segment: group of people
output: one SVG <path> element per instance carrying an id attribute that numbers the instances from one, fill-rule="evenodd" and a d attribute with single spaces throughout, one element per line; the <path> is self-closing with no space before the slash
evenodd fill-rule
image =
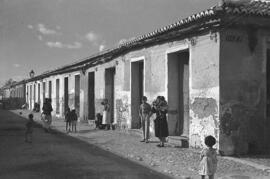
<path id="1" fill-rule="evenodd" d="M 147 97 L 143 95 L 142 99 L 142 103 L 139 109 L 139 115 L 141 119 L 142 128 L 143 132 L 143 138 L 141 142 L 149 143 L 150 133 L 149 135 L 150 122 L 150 118 L 153 113 L 157 114 L 156 115 L 154 122 L 155 136 L 159 138 L 160 142 L 157 146 L 160 147 L 164 147 L 164 143 L 166 142 L 166 138 L 169 134 L 168 129 L 167 117 L 168 109 L 168 104 L 163 96 L 159 96 L 155 99 L 151 106 L 147 101 Z M 199 174 L 200 174 L 202 179 L 203 179 L 207 176 L 211 179 L 213 179 L 217 168 L 217 151 L 212 147 L 216 144 L 216 140 L 212 135 L 206 136 L 204 142 L 207 147 L 202 150 L 200 156 Z M 42 110 L 42 119 L 44 128 L 46 132 L 50 129 L 50 125 L 52 121 L 51 113 L 52 111 L 51 100 L 48 98 L 46 98 Z M 66 129 L 67 132 L 77 132 L 76 126 L 78 118 L 75 109 L 70 110 L 68 107 L 65 115 Z M 107 98 L 101 103 L 103 106 L 103 115 L 98 116 L 101 121 L 101 125 L 105 126 L 106 129 L 110 129 L 112 122 L 110 116 L 109 118 L 110 106 Z M 34 124 L 33 117 L 33 113 L 28 115 L 29 120 L 26 124 L 25 141 L 30 143 L 32 142 L 33 124 Z"/>
<path id="2" fill-rule="evenodd" d="M 51 113 L 53 110 L 51 103 L 51 99 L 46 97 L 42 108 L 41 118 L 45 132 L 50 132 L 50 126 L 52 122 L 52 118 Z M 30 143 L 32 143 L 32 138 L 34 122 L 33 118 L 34 118 L 33 114 L 31 112 L 28 116 L 28 120 L 26 124 L 25 138 L 25 142 Z"/>
<path id="3" fill-rule="evenodd" d="M 159 138 L 160 142 L 157 146 L 160 147 L 164 147 L 164 144 L 169 134 L 168 129 L 167 116 L 168 108 L 168 104 L 164 97 L 162 96 L 158 96 L 151 105 L 147 102 L 147 97 L 143 95 L 142 99 L 142 103 L 140 106 L 139 113 L 141 120 L 143 135 L 143 139 L 140 141 L 148 143 L 149 142 L 149 138 L 150 118 L 153 113 L 156 113 L 156 117 L 154 121 L 155 136 Z M 213 179 L 217 168 L 217 154 L 216 149 L 212 148 L 216 144 L 216 140 L 212 135 L 205 137 L 205 145 L 208 147 L 201 151 L 200 157 L 199 174 L 200 174 L 202 179 L 203 179 L 207 176 L 211 179 Z"/>
<path id="4" fill-rule="evenodd" d="M 103 129 L 107 130 L 114 129 L 112 118 L 109 116 L 111 115 L 110 111 L 110 107 L 109 100 L 105 98 L 101 103 L 101 104 L 103 107 L 102 115 L 101 113 L 98 113 L 97 112 L 95 121 L 96 129 L 98 128 L 99 129 Z"/>
<path id="5" fill-rule="evenodd" d="M 74 109 L 70 110 L 70 108 L 68 107 L 65 114 L 66 130 L 66 132 L 75 132 L 76 134 L 77 130 L 77 125 L 78 117 L 76 113 L 76 110 Z"/>
<path id="6" fill-rule="evenodd" d="M 156 115 L 154 122 L 155 136 L 159 138 L 160 142 L 157 146 L 160 147 L 164 147 L 164 143 L 166 142 L 166 138 L 169 135 L 168 128 L 167 118 L 166 115 L 168 111 L 168 106 L 167 102 L 163 96 L 158 96 L 151 105 L 147 102 L 147 97 L 143 95 L 142 99 L 142 103 L 140 106 L 139 113 L 141 120 L 142 127 L 143 133 L 143 139 L 140 141 L 148 143 L 150 135 L 149 134 L 150 122 L 150 118 L 153 113 L 157 114 Z"/>

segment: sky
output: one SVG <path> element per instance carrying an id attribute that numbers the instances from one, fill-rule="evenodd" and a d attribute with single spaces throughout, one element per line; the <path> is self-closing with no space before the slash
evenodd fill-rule
<path id="1" fill-rule="evenodd" d="M 18 81 L 29 77 L 29 71 L 34 70 L 36 75 L 40 74 L 48 70 L 52 70 L 63 65 L 69 64 L 94 54 L 100 51 L 117 46 L 121 41 L 144 34 L 151 32 L 161 27 L 168 25 L 184 18 L 192 14 L 202 11 L 218 4 L 218 0 L 0 0 L 0 87 L 6 81 L 11 78 Z"/>

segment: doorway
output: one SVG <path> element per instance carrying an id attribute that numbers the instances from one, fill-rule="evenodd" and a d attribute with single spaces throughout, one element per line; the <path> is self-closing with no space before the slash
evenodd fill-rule
<path id="1" fill-rule="evenodd" d="M 267 53 L 266 56 L 267 60 L 266 58 L 267 66 L 267 70 L 266 68 L 267 76 L 267 117 L 270 118 L 270 48 L 268 48 L 266 52 Z"/>
<path id="2" fill-rule="evenodd" d="M 80 110 L 80 75 L 75 75 L 75 94 L 74 103 L 76 112 L 79 118 Z"/>
<path id="3" fill-rule="evenodd" d="M 43 85 L 42 84 L 43 88 L 43 102 L 44 104 L 45 100 L 46 95 L 45 97 L 46 91 L 46 83 L 45 82 L 42 83 Z"/>
<path id="4" fill-rule="evenodd" d="M 141 61 L 131 62 L 131 113 L 132 117 L 131 126 L 132 129 L 138 129 L 141 127 L 140 124 L 139 109 L 139 105 L 140 107 L 142 97 L 144 94 L 144 62 L 143 60 L 139 60 Z"/>
<path id="5" fill-rule="evenodd" d="M 94 120 L 95 118 L 95 72 L 89 72 L 88 75 L 88 119 L 90 120 Z"/>
<path id="6" fill-rule="evenodd" d="M 60 112 L 60 105 L 59 94 L 60 80 L 58 79 L 56 79 L 56 114 L 59 114 Z"/>
<path id="7" fill-rule="evenodd" d="M 36 102 L 36 84 L 34 84 L 33 87 L 33 93 L 34 105 Z"/>
<path id="8" fill-rule="evenodd" d="M 40 83 L 38 83 L 38 104 L 40 104 Z"/>
<path id="9" fill-rule="evenodd" d="M 114 68 L 109 68 L 105 69 L 105 98 L 108 99 L 110 107 L 110 109 L 109 114 L 111 123 L 115 122 L 114 121 L 114 97 L 115 89 L 114 85 L 115 81 L 115 68 L 113 67 Z"/>
<path id="10" fill-rule="evenodd" d="M 64 80 L 64 110 L 63 110 L 65 115 L 66 112 L 68 107 L 69 107 L 68 104 L 69 100 L 68 85 L 68 77 L 65 77 Z"/>
<path id="11" fill-rule="evenodd" d="M 189 98 L 189 51 L 178 51 L 180 52 L 169 53 L 167 56 L 168 62 L 167 60 L 168 70 L 168 80 L 167 78 L 168 84 L 168 107 L 169 105 L 168 121 L 169 135 L 174 136 L 188 136 L 189 132 Z"/>
<path id="12" fill-rule="evenodd" d="M 51 100 L 52 98 L 52 81 L 49 81 L 49 88 L 48 86 L 49 90 L 48 93 L 49 91 L 49 96 L 48 96 Z"/>
<path id="13" fill-rule="evenodd" d="M 266 51 L 266 83 L 267 97 L 266 114 L 266 118 L 264 126 L 265 126 L 264 133 L 264 143 L 268 144 L 267 148 L 268 152 L 270 148 L 269 140 L 270 134 L 270 103 L 270 45 L 268 42 L 268 47 Z"/>

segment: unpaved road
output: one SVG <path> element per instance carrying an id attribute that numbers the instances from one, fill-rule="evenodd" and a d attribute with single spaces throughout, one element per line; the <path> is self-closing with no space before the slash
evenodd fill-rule
<path id="1" fill-rule="evenodd" d="M 0 110 L 0 179 L 15 179 L 46 178 L 50 179 L 73 178 L 90 178 L 92 179 L 99 178 L 103 179 L 108 178 L 126 179 L 125 178 L 131 179 L 156 178 L 154 179 L 163 178 L 165 179 L 169 177 L 120 157 L 99 148 L 93 145 L 64 134 L 56 132 L 52 134 L 50 133 L 45 133 L 38 125 L 34 127 L 33 141 L 32 145 L 24 142 L 24 136 L 26 120 L 23 118 L 11 112 Z"/>

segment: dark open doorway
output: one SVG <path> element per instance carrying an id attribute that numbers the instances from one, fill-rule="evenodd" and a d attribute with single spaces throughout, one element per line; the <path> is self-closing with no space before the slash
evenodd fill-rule
<path id="1" fill-rule="evenodd" d="M 33 93 L 34 105 L 36 102 L 36 84 L 34 84 L 33 87 Z"/>
<path id="2" fill-rule="evenodd" d="M 267 55 L 266 53 L 267 60 L 266 58 L 267 64 L 267 70 L 266 68 L 267 76 L 267 117 L 270 118 L 270 49 L 267 49 Z"/>
<path id="3" fill-rule="evenodd" d="M 69 107 L 68 102 L 69 104 L 69 98 L 68 85 L 69 87 L 68 82 L 68 77 L 65 77 L 64 80 L 64 112 L 65 114 L 68 107 Z"/>
<path id="4" fill-rule="evenodd" d="M 42 83 L 43 89 L 43 104 L 45 101 L 45 99 L 46 95 L 45 97 L 46 91 L 46 83 L 44 82 Z"/>
<path id="5" fill-rule="evenodd" d="M 49 95 L 48 96 L 51 100 L 52 98 L 52 83 L 53 82 L 49 81 L 49 83 L 48 87 L 49 85 L 48 89 L 49 87 L 48 91 Z"/>
<path id="6" fill-rule="evenodd" d="M 112 68 L 107 68 L 105 71 L 105 98 L 108 99 L 110 107 L 110 109 L 109 114 L 111 123 L 115 122 L 114 121 L 114 96 L 115 90 L 114 86 L 115 78 L 115 69 L 114 67 Z"/>
<path id="7" fill-rule="evenodd" d="M 267 89 L 267 100 L 266 111 L 267 115 L 266 120 L 264 126 L 265 124 L 264 135 L 264 140 L 267 145 L 268 143 L 267 149 L 269 154 L 270 145 L 269 141 L 270 133 L 270 48 L 270 44 L 268 44 L 268 47 L 266 53 L 266 64 L 267 62 L 266 69 L 266 77 L 267 83 L 266 81 Z"/>
<path id="8" fill-rule="evenodd" d="M 131 116 L 132 114 L 131 128 L 136 129 L 137 129 L 141 127 L 140 124 L 139 112 L 139 108 L 141 101 L 142 97 L 144 94 L 144 61 L 142 60 L 134 62 L 131 63 Z"/>
<path id="9" fill-rule="evenodd" d="M 75 75 L 75 98 L 74 103 L 76 112 L 79 118 L 80 112 L 80 75 Z"/>
<path id="10" fill-rule="evenodd" d="M 58 79 L 56 79 L 56 114 L 59 114 L 60 112 L 60 101 L 59 97 L 60 85 L 60 80 Z"/>
<path id="11" fill-rule="evenodd" d="M 181 51 L 179 52 L 169 53 L 168 56 L 168 80 L 167 78 L 168 84 L 168 104 L 169 108 L 168 119 L 169 135 L 174 136 L 188 136 L 189 130 L 189 51 Z"/>
<path id="12" fill-rule="evenodd" d="M 40 83 L 38 83 L 38 104 L 40 104 Z"/>
<path id="13" fill-rule="evenodd" d="M 95 118 L 95 72 L 89 72 L 88 75 L 88 119 L 90 120 L 94 120 Z"/>

